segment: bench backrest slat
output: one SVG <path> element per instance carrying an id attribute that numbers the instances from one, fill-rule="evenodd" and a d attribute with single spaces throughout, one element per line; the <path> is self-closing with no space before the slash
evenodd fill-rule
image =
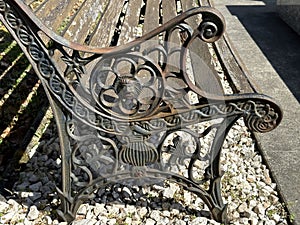
<path id="1" fill-rule="evenodd" d="M 194 77 L 196 86 L 205 91 L 211 93 L 222 95 L 223 93 L 222 85 L 221 84 L 216 71 L 212 62 L 211 54 L 210 53 L 207 44 L 199 40 L 195 40 L 191 45 L 190 48 L 193 51 L 191 55 L 191 63 L 192 69 L 195 73 L 197 70 L 197 76 Z M 186 11 L 196 6 L 191 0 L 181 0 L 182 4 L 182 11 Z M 194 17 L 187 20 L 187 21 L 191 26 L 195 27 L 200 23 L 201 18 L 197 19 L 198 18 Z M 198 58 L 201 57 L 201 60 Z"/>
<path id="2" fill-rule="evenodd" d="M 163 23 L 167 22 L 172 19 L 176 16 L 177 16 L 177 8 L 175 2 L 176 1 L 162 1 L 162 5 L 163 19 Z"/>
<path id="3" fill-rule="evenodd" d="M 116 30 L 116 27 L 120 17 L 120 15 L 124 7 L 124 0 L 116 0 L 112 1 L 109 1 L 109 3 L 105 12 L 101 18 L 97 26 L 97 32 L 91 37 L 90 44 L 92 46 L 102 47 L 106 47 L 110 46 L 114 35 Z"/>
<path id="4" fill-rule="evenodd" d="M 160 14 L 159 16 L 160 5 L 160 1 L 158 0 L 149 0 L 151 1 L 147 1 L 145 16 L 145 19 L 143 29 L 143 34 L 147 33 L 151 31 L 159 26 L 159 22 Z"/>
<path id="5" fill-rule="evenodd" d="M 74 42 L 84 44 L 89 34 L 91 34 L 96 25 L 97 21 L 97 20 L 102 13 L 103 15 L 103 9 L 105 6 L 105 1 L 101 0 L 88 0 L 83 3 L 82 7 L 78 10 L 75 17 L 70 21 L 70 25 L 64 35 L 65 38 Z"/>
<path id="6" fill-rule="evenodd" d="M 71 17 L 72 10 L 75 6 L 77 2 L 78 1 L 61 0 L 59 4 L 58 5 L 57 0 L 49 0 L 41 7 L 35 12 L 36 16 L 42 20 L 45 24 L 46 25 L 54 31 L 60 33 L 62 33 L 63 29 L 63 26 L 67 26 L 65 25 L 67 24 L 63 25 L 64 21 L 65 21 Z"/>
<path id="7" fill-rule="evenodd" d="M 126 13 L 118 42 L 118 45 L 121 45 L 130 41 L 132 41 L 138 37 L 139 36 L 141 36 L 141 31 L 139 34 L 138 27 L 140 19 L 143 2 L 142 0 L 136 0 L 134 1 L 129 1 L 128 6 Z"/>

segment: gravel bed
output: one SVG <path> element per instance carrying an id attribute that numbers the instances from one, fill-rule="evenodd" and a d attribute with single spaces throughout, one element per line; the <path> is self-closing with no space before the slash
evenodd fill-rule
<path id="1" fill-rule="evenodd" d="M 116 225 L 142 224 L 151 225 L 220 224 L 207 218 L 207 208 L 202 201 L 193 194 L 184 190 L 176 184 L 167 182 L 146 187 L 131 187 L 119 184 L 98 191 L 96 199 L 84 204 L 79 208 L 74 225 Z M 222 152 L 221 163 L 224 174 L 222 181 L 222 195 L 228 206 L 228 216 L 232 224 L 270 225 L 287 224 L 287 214 L 276 190 L 276 184 L 272 181 L 268 168 L 264 165 L 260 154 L 256 147 L 255 142 L 251 134 L 245 126 L 242 119 L 233 126 L 227 137 Z M 59 155 L 59 144 L 55 124 L 52 122 L 43 135 L 34 154 L 30 155 L 30 159 L 23 169 L 12 176 L 18 176 L 11 190 L 7 190 L 11 195 L 0 199 L 0 224 L 19 225 L 29 225 L 44 224 L 48 225 L 67 224 L 63 222 L 58 222 L 56 210 L 60 202 L 54 186 L 60 184 L 60 177 L 61 161 Z M 216 65 L 226 90 L 230 93 L 230 88 L 218 65 Z M 209 145 L 211 141 L 210 136 L 201 143 L 204 147 Z M 195 125 L 194 130 L 203 130 L 203 125 Z"/>

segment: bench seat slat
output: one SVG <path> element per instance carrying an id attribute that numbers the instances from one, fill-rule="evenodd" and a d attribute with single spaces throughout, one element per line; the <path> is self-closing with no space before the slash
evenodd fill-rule
<path id="1" fill-rule="evenodd" d="M 190 50 L 192 50 L 191 58 L 191 62 L 192 68 L 194 72 L 199 71 L 196 76 L 194 76 L 196 86 L 205 91 L 211 93 L 218 95 L 223 95 L 223 90 L 220 81 L 212 63 L 212 60 L 207 43 L 205 43 L 199 40 L 195 40 L 190 46 Z M 197 6 L 193 1 L 187 0 L 181 0 L 182 4 L 182 10 L 185 11 Z M 195 29 L 199 24 L 201 18 L 192 17 L 194 18 L 188 18 L 187 22 Z"/>
<path id="2" fill-rule="evenodd" d="M 177 9 L 176 2 L 177 1 L 174 0 L 170 1 L 162 1 L 162 17 L 163 23 L 165 23 L 177 16 Z M 173 72 L 179 72 L 180 64 L 180 57 L 179 52 L 174 53 L 176 54 L 169 55 L 168 62 L 168 72 L 172 71 Z M 178 30 L 177 30 L 172 33 L 172 34 L 169 40 L 170 43 L 168 43 L 170 50 L 175 48 L 179 48 L 182 45 L 180 37 Z"/>
<path id="3" fill-rule="evenodd" d="M 163 19 L 163 23 L 167 22 L 176 16 L 177 16 L 177 9 L 175 4 L 176 4 L 174 0 L 165 1 L 163 0 L 162 3 Z"/>
<path id="4" fill-rule="evenodd" d="M 130 41 L 132 41 L 138 37 L 138 28 L 143 1 L 142 0 L 138 0 L 132 1 L 133 0 L 129 1 L 128 6 L 121 31 L 118 43 L 118 45 L 121 45 Z"/>
<path id="5" fill-rule="evenodd" d="M 172 0 L 174 1 L 162 1 L 162 3 L 163 23 L 165 23 L 177 16 L 177 10 L 176 1 Z M 171 42 L 178 44 L 180 44 L 180 39 L 179 35 L 177 35 L 172 37 Z"/>
<path id="6" fill-rule="evenodd" d="M 29 5 L 33 3 L 35 0 L 23 0 L 25 4 Z"/>

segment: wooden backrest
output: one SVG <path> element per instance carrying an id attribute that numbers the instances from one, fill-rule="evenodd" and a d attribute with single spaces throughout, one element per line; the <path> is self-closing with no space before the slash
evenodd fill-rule
<path id="1" fill-rule="evenodd" d="M 193 7 L 191 1 L 169 0 L 112 0 L 45 0 L 41 1 L 27 0 L 23 0 L 32 10 L 39 19 L 48 27 L 65 38 L 73 42 L 100 47 L 114 46 L 123 44 L 133 40 L 154 29 L 181 13 L 183 9 L 186 10 Z"/>
<path id="2" fill-rule="evenodd" d="M 134 40 L 154 30 L 161 25 L 166 23 L 178 15 L 190 9 L 201 5 L 201 3 L 189 0 L 115 0 L 75 0 L 71 1 L 67 0 L 45 0 L 41 1 L 33 0 L 25 0 L 26 3 L 46 27 L 50 29 L 67 40 L 74 43 L 101 48 L 113 46 L 121 46 Z M 218 77 L 211 62 L 211 56 L 208 50 L 207 44 L 203 42 L 200 39 L 195 41 L 191 47 L 193 51 L 193 55 L 191 55 L 191 66 L 193 71 L 198 71 L 207 66 L 207 70 L 194 78 L 196 85 L 201 89 L 214 94 L 222 94 Z M 182 46 L 180 32 L 177 32 L 170 40 L 174 46 Z M 186 21 L 195 29 L 199 26 L 200 18 L 192 17 Z M 170 57 L 169 61 L 172 62 L 174 68 L 180 68 L 180 62 L 179 55 Z M 153 45 L 163 38 L 156 36 L 151 39 Z M 149 43 L 146 43 L 141 46 L 140 52 L 149 47 Z M 158 58 L 157 54 L 153 53 L 150 58 Z M 61 63 L 63 71 L 66 67 Z M 60 54 L 57 59 L 61 57 Z"/>

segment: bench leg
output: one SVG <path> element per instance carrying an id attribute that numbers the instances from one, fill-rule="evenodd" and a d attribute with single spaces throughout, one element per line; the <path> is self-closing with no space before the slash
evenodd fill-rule
<path id="1" fill-rule="evenodd" d="M 182 155 L 172 152 L 174 159 L 168 165 L 144 166 L 131 166 L 123 164 L 118 154 L 111 153 L 112 155 L 105 154 L 102 150 L 94 152 L 94 157 L 99 159 L 98 163 L 102 163 L 105 167 L 108 163 L 112 164 L 109 170 L 109 174 L 93 174 L 96 167 L 87 168 L 93 160 L 88 157 L 85 162 L 80 162 L 76 156 L 79 146 L 85 148 L 82 142 L 86 141 L 89 137 L 77 135 L 77 138 L 75 130 L 81 127 L 76 127 L 75 122 L 68 113 L 64 113 L 56 102 L 51 100 L 52 106 L 57 123 L 61 144 L 62 170 L 62 188 L 56 188 L 61 199 L 61 208 L 58 212 L 59 216 L 70 224 L 75 219 L 77 210 L 83 202 L 94 197 L 94 192 L 99 189 L 104 188 L 115 183 L 128 184 L 134 179 L 138 185 L 143 184 L 147 184 L 145 178 L 149 178 L 148 181 L 158 180 L 159 181 L 169 180 L 183 186 L 185 189 L 194 193 L 203 200 L 208 207 L 211 213 L 211 217 L 217 221 L 226 224 L 227 220 L 227 205 L 224 205 L 221 194 L 221 181 L 222 173 L 220 170 L 220 159 L 222 146 L 227 134 L 232 126 L 240 116 L 232 116 L 225 119 L 221 123 L 216 126 L 217 130 L 213 142 L 211 146 L 211 150 L 208 154 L 209 164 L 205 171 L 206 181 L 209 181 L 209 189 L 205 190 L 201 185 L 203 182 L 193 178 L 193 167 L 195 162 L 200 159 L 198 149 L 191 155 Z M 180 161 L 181 156 L 185 158 L 189 157 L 190 165 L 188 169 L 189 177 L 178 175 L 168 171 L 168 167 Z M 76 175 L 76 169 L 81 168 L 83 173 L 90 177 L 85 180 Z M 89 142 L 96 142 L 99 137 L 95 131 L 94 136 L 91 134 Z M 164 151 L 160 149 L 165 139 L 163 138 L 158 148 L 160 153 L 159 159 Z M 180 149 L 180 143 L 173 140 L 173 142 L 179 144 L 173 148 Z M 109 141 L 102 137 L 102 142 Z M 125 170 L 120 170 L 120 166 L 126 168 Z M 102 166 L 99 164 L 97 170 Z"/>

